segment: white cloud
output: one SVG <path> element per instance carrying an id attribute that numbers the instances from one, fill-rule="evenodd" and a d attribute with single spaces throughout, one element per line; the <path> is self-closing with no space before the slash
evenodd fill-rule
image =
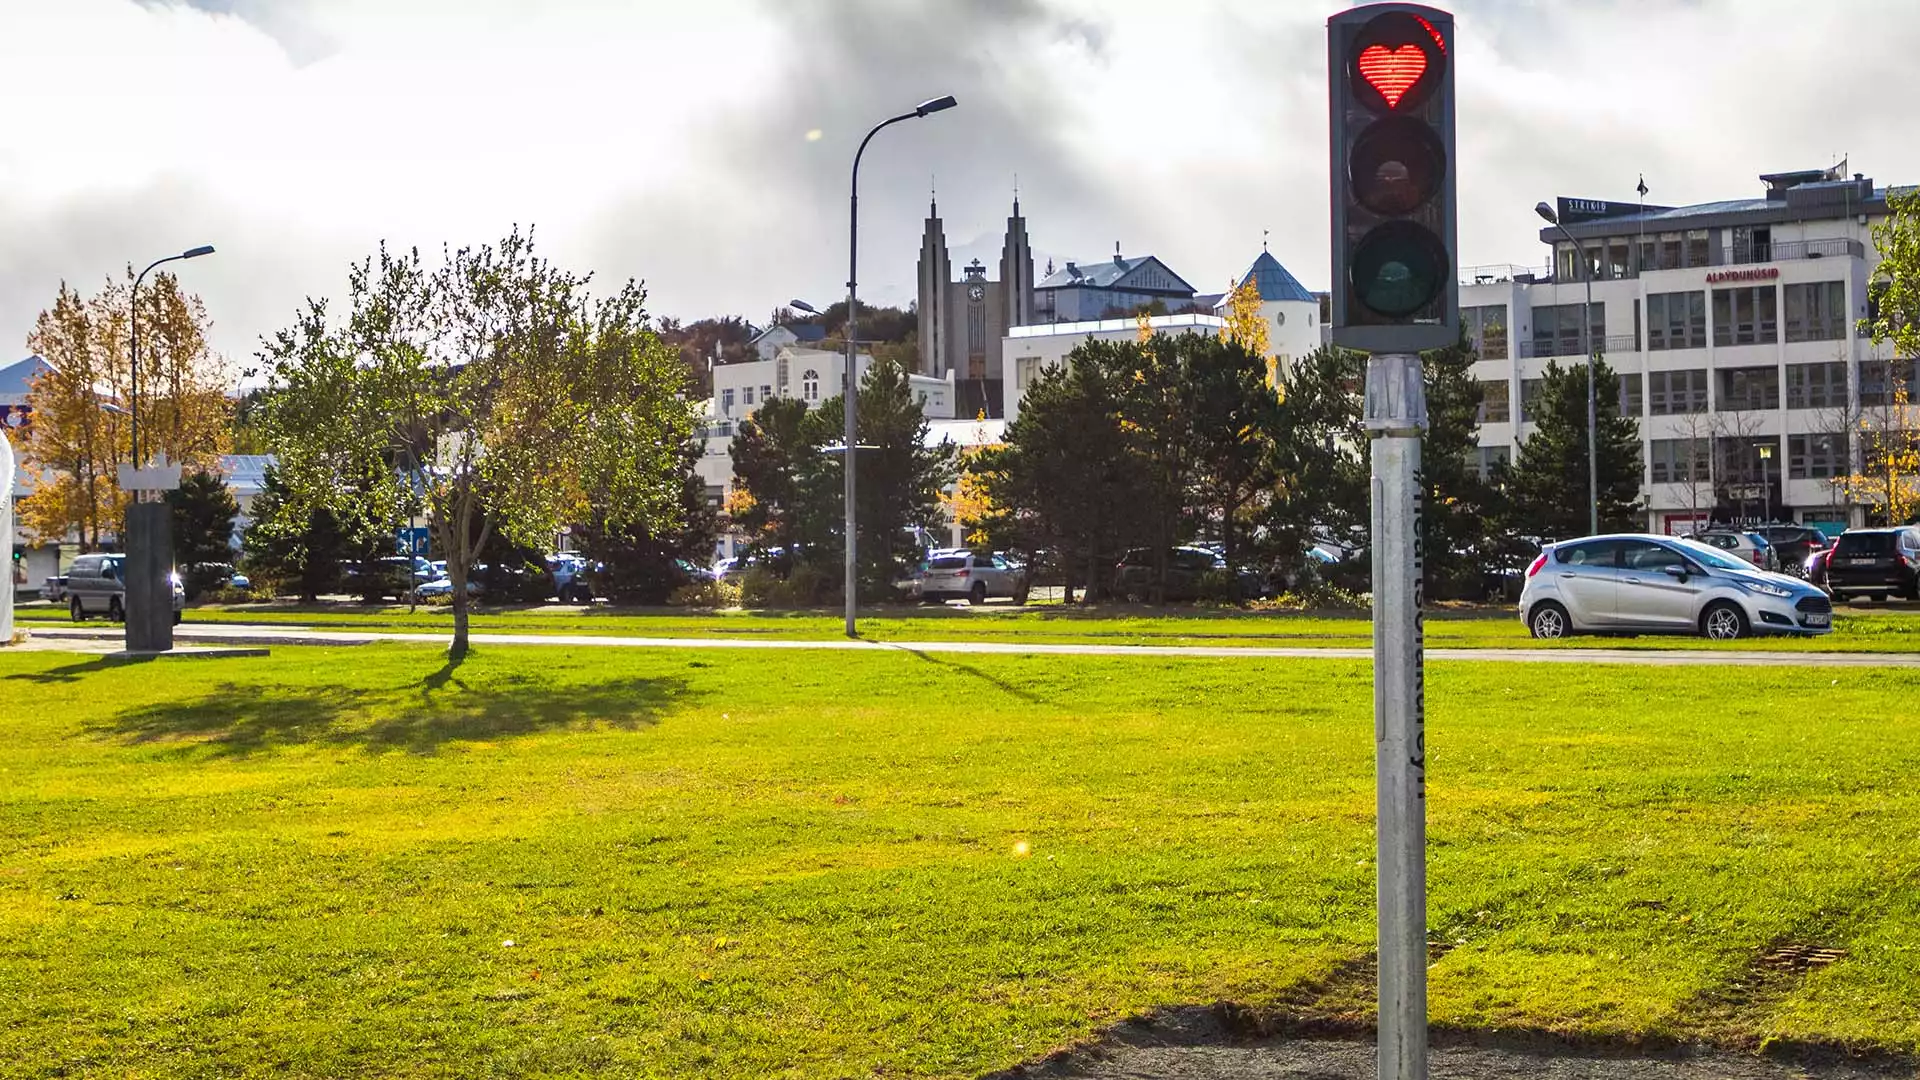
<path id="1" fill-rule="evenodd" d="M 549 256 L 606 278 L 645 277 L 662 314 L 763 313 L 797 294 L 823 303 L 844 289 L 846 167 L 865 125 L 925 97 L 954 92 L 962 107 L 876 139 L 862 172 L 862 295 L 896 303 L 910 299 L 929 174 L 937 175 L 949 240 L 992 264 L 1016 172 L 1037 250 L 1078 257 L 1153 251 L 1206 291 L 1246 264 L 1269 228 L 1274 252 L 1311 286 L 1326 285 L 1324 18 L 1334 5 L 1211 0 L 1171 8 L 1138 0 L 847 0 L 834 4 L 585 0 L 329 0 L 309 3 L 244 0 L 0 0 L 0 62 L 14 95 L 0 141 L 0 353 L 18 345 L 62 277 L 90 288 L 115 268 L 203 242 L 221 250 L 181 271 L 215 316 L 217 345 L 242 359 L 308 295 L 338 291 L 346 262 L 387 241 L 427 247 L 492 239 L 515 223 L 537 223 Z M 1625 199 L 1644 170 L 1655 202 L 1678 203 L 1756 194 L 1758 172 L 1828 165 L 1840 152 L 1884 183 L 1920 180 L 1920 150 L 1906 138 L 1898 90 L 1920 29 L 1896 3 L 1795 6 L 1780 0 L 1519 5 L 1471 0 L 1458 8 L 1463 261 L 1539 261 L 1533 202 L 1559 194 Z"/>

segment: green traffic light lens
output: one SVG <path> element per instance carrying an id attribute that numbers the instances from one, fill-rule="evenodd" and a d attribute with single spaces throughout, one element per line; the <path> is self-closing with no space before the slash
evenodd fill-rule
<path id="1" fill-rule="evenodd" d="M 1380 317 L 1399 319 L 1413 315 L 1430 304 L 1443 289 L 1450 266 L 1444 246 L 1431 230 L 1407 220 L 1388 222 L 1366 233 L 1355 250 L 1351 264 L 1351 286 L 1358 301 Z"/>
<path id="2" fill-rule="evenodd" d="M 1390 117 L 1367 127 L 1355 142 L 1348 158 L 1350 186 L 1355 198 L 1368 209 L 1381 215 L 1405 215 L 1432 198 L 1439 190 L 1447 168 L 1446 151 L 1437 134 L 1427 124 L 1410 117 Z"/>

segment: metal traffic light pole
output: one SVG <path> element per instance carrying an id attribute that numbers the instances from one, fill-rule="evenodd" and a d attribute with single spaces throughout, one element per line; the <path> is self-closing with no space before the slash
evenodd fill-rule
<path id="1" fill-rule="evenodd" d="M 1385 2 L 1338 13 L 1329 19 L 1333 264 L 1331 339 L 1336 346 L 1368 352 L 1363 416 L 1371 458 L 1371 547 L 1377 824 L 1377 1051 L 1379 1080 L 1427 1080 L 1425 807 L 1426 776 L 1423 614 L 1424 592 L 1422 439 L 1427 423 L 1420 351 L 1453 346 L 1459 339 L 1455 245 L 1452 16 L 1424 5 Z"/>
<path id="2" fill-rule="evenodd" d="M 1378 1041 L 1379 1077 L 1383 1080 L 1424 1080 L 1427 1074 L 1424 679 L 1422 436 L 1427 424 L 1421 361 L 1416 353 L 1378 353 L 1368 358 L 1363 421 L 1371 442 L 1371 549 L 1377 820 Z"/>

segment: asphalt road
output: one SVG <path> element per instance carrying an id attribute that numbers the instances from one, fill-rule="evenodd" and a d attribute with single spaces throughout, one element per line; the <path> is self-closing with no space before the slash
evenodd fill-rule
<path id="1" fill-rule="evenodd" d="M 543 634 L 473 633 L 471 644 L 616 648 L 871 651 L 1016 655 L 1138 656 L 1213 658 L 1371 659 L 1371 649 L 1249 646 L 1168 646 L 957 641 L 775 640 L 687 637 L 597 636 Z M 1619 649 L 1443 648 L 1426 650 L 1428 660 L 1681 666 L 1852 667 L 1920 668 L 1920 654 L 1891 653 L 1793 652 Z M 220 624 L 176 627 L 176 641 L 187 645 L 356 645 L 383 641 L 440 644 L 449 640 L 445 633 L 339 631 L 279 625 Z M 118 626 L 31 628 L 37 640 L 112 641 L 123 636 Z"/>

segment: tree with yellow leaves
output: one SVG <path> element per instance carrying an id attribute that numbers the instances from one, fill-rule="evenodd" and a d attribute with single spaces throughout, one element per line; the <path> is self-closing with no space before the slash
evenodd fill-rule
<path id="1" fill-rule="evenodd" d="M 1239 345 L 1248 352 L 1264 359 L 1268 358 L 1270 341 L 1267 322 L 1260 311 L 1261 299 L 1256 281 L 1250 274 L 1246 279 L 1230 289 L 1227 299 L 1227 311 L 1223 336 L 1230 342 Z"/>
<path id="2" fill-rule="evenodd" d="M 53 306 L 40 314 L 27 343 L 50 367 L 31 384 L 27 401 L 32 417 L 22 461 L 43 479 L 22 505 L 23 524 L 39 539 L 57 542 L 74 535 L 84 551 L 98 547 L 104 534 L 116 533 L 126 500 L 117 485 L 117 465 L 130 460 L 132 384 L 129 360 L 129 282 L 109 281 L 101 292 L 87 299 L 63 282 Z M 198 297 L 180 293 L 175 276 L 162 273 L 143 289 L 140 299 L 141 364 L 139 405 L 144 453 L 151 459 L 162 455 L 192 472 L 214 470 L 230 444 L 229 370 L 207 345 L 208 316 Z"/>
<path id="3" fill-rule="evenodd" d="M 1911 400 L 1909 388 L 1914 362 L 1890 363 L 1887 379 L 1891 386 L 1884 405 L 1865 407 L 1858 422 L 1863 453 L 1862 469 L 1845 477 L 1842 484 L 1850 499 L 1868 506 L 1889 525 L 1907 524 L 1920 516 L 1920 407 Z"/>
<path id="4" fill-rule="evenodd" d="M 1870 287 L 1875 315 L 1859 324 L 1876 346 L 1891 342 L 1893 358 L 1885 362 L 1887 392 L 1882 404 L 1864 409 L 1859 421 L 1864 459 L 1862 472 L 1848 478 L 1849 496 L 1876 507 L 1890 525 L 1908 523 L 1920 509 L 1920 412 L 1910 400 L 1910 386 L 1920 354 L 1920 192 L 1911 190 L 1888 196 L 1889 217 L 1872 230 L 1880 260 Z"/>

